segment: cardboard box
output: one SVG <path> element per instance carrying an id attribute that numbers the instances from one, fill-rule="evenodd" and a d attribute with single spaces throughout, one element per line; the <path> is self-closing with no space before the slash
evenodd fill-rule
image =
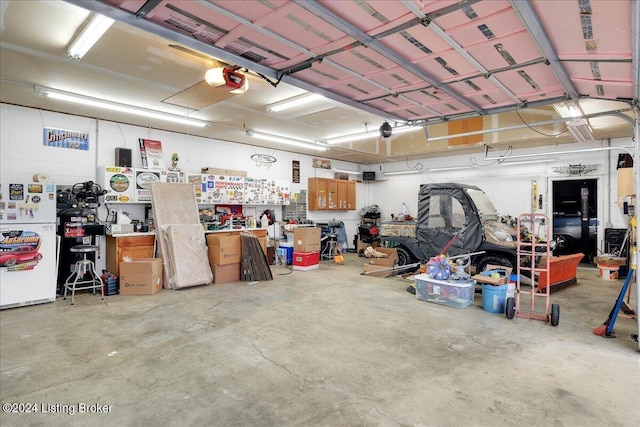
<path id="1" fill-rule="evenodd" d="M 487 264 L 485 271 L 496 270 L 501 270 L 503 271 L 498 279 L 487 275 L 477 274 L 471 277 L 480 283 L 484 283 L 496 285 L 503 285 L 508 283 L 512 270 L 512 268 L 510 267 Z"/>
<path id="2" fill-rule="evenodd" d="M 207 241 L 209 261 L 210 265 L 223 265 L 239 263 L 241 260 L 241 239 L 239 234 L 235 235 L 216 235 L 215 233 L 207 234 Z"/>
<path id="3" fill-rule="evenodd" d="M 320 250 L 321 229 L 316 227 L 299 227 L 294 229 L 294 252 L 303 252 L 307 253 L 312 252 L 319 252 Z"/>
<path id="4" fill-rule="evenodd" d="M 383 277 L 387 277 L 392 275 L 395 271 L 388 267 L 380 265 L 368 264 L 364 264 L 364 273 L 368 276 Z"/>
<path id="5" fill-rule="evenodd" d="M 121 262 L 119 265 L 119 292 L 123 295 L 150 295 L 155 293 L 162 289 L 162 281 L 163 267 L 161 258 L 149 258 L 147 259 L 139 259 L 128 262 Z"/>
<path id="6" fill-rule="evenodd" d="M 460 281 L 450 280 L 446 281 L 433 279 L 430 275 L 426 274 L 415 275 L 416 285 L 416 298 L 421 300 L 458 308 L 465 308 L 473 304 L 475 295 L 475 286 L 473 280 L 458 280 Z"/>
<path id="7" fill-rule="evenodd" d="M 235 263 L 233 264 L 229 264 L 221 265 L 211 264 L 211 266 L 214 278 L 214 284 L 225 283 L 240 281 L 241 274 L 240 263 Z"/>
<path id="8" fill-rule="evenodd" d="M 378 247 L 374 250 L 388 255 L 387 257 L 379 258 L 373 257 L 369 258 L 370 264 L 388 267 L 392 267 L 400 261 L 398 257 L 396 248 L 390 248 Z"/>

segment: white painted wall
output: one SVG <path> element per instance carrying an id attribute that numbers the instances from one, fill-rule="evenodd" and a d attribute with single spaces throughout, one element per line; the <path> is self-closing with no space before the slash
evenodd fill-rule
<path id="1" fill-rule="evenodd" d="M 180 157 L 179 168 L 188 173 L 199 173 L 202 166 L 246 171 L 249 177 L 292 181 L 292 160 L 300 161 L 300 184 L 292 183 L 292 194 L 307 189 L 307 179 L 311 177 L 334 177 L 336 172 L 311 167 L 313 157 L 279 150 L 273 150 L 146 128 L 4 104 L 0 104 L 0 182 L 19 181 L 31 181 L 34 174 L 48 174 L 51 181 L 59 185 L 69 185 L 90 180 L 98 183 L 97 170 L 98 166 L 110 166 L 115 164 L 115 147 L 132 148 L 133 168 L 141 168 L 142 164 L 138 142 L 139 138 L 161 140 L 166 164 L 170 165 L 171 154 L 176 151 Z M 85 151 L 43 146 L 43 126 L 84 131 L 90 134 L 90 150 Z M 333 219 L 344 221 L 350 245 L 360 220 L 359 210 L 332 212 L 313 211 L 308 213 L 308 218 L 315 221 L 329 221 Z M 259 167 L 249 157 L 256 153 L 271 154 L 278 161 L 270 167 Z M 113 205 L 112 209 L 121 207 L 134 219 L 144 219 L 144 205 Z M 245 212 L 258 214 L 267 209 L 274 209 L 279 220 L 283 211 L 280 206 L 244 207 Z M 356 170 L 358 165 L 346 162 L 332 161 L 333 167 Z M 357 183 L 356 195 L 359 205 L 364 193 L 363 184 Z M 99 211 L 99 218 L 105 220 L 107 212 L 103 205 Z M 97 265 L 100 270 L 104 265 L 103 256 Z M 278 228 L 275 233 L 279 237 L 282 233 Z M 270 235 L 275 231 L 269 227 Z"/>
<path id="2" fill-rule="evenodd" d="M 293 160 L 300 160 L 301 184 L 292 184 L 292 193 L 307 189 L 308 177 L 334 177 L 334 171 L 312 168 L 312 156 L 261 148 L 152 129 L 4 104 L 0 104 L 0 181 L 30 180 L 35 173 L 46 173 L 58 184 L 72 184 L 89 180 L 97 181 L 96 172 L 98 166 L 106 166 L 115 164 L 115 147 L 132 148 L 133 167 L 142 167 L 138 144 L 138 138 L 161 140 L 166 163 L 170 164 L 171 153 L 177 152 L 180 158 L 179 167 L 186 172 L 199 172 L 201 167 L 214 167 L 247 171 L 251 177 L 292 181 L 291 166 Z M 553 180 L 571 178 L 552 171 L 554 166 L 566 166 L 570 164 L 599 164 L 598 170 L 582 177 L 597 179 L 599 200 L 598 215 L 601 221 L 599 229 L 599 248 L 602 244 L 605 227 L 625 228 L 627 220 L 617 202 L 616 162 L 619 151 L 604 151 L 579 154 L 551 156 L 557 159 L 547 164 L 533 164 L 518 166 L 500 166 L 483 160 L 483 154 L 448 157 L 361 167 L 366 170 L 376 170 L 379 181 L 357 184 L 357 211 L 310 211 L 307 218 L 317 221 L 339 220 L 344 222 L 350 246 L 360 220 L 360 209 L 371 204 L 379 205 L 384 219 L 399 212 L 405 202 L 411 215 L 417 215 L 417 196 L 420 185 L 432 182 L 461 182 L 476 185 L 485 191 L 493 201 L 500 214 L 516 216 L 530 211 L 531 180 L 537 180 L 538 193 L 544 196 L 544 207 L 541 212 L 552 217 L 550 188 Z M 85 131 L 90 134 L 90 151 L 81 151 L 43 146 L 42 130 L 44 126 Z M 552 148 L 517 150 L 514 155 L 545 152 L 575 150 L 607 146 L 603 141 L 589 144 L 566 144 Z M 407 170 L 407 163 L 410 167 L 419 163 L 423 166 L 422 173 L 415 175 L 381 176 L 380 170 Z M 257 152 L 276 156 L 277 161 L 271 168 L 259 167 L 249 157 Z M 455 166 L 469 166 L 478 165 L 470 169 L 454 171 L 430 172 L 429 168 Z M 140 206 L 131 205 L 127 207 L 134 219 L 142 219 L 145 210 Z M 332 160 L 333 167 L 356 170 L 357 165 Z M 631 146 L 631 139 L 611 140 L 611 146 Z M 259 206 L 255 208 L 258 213 L 267 208 L 274 208 L 278 218 L 282 217 L 280 207 Z M 103 220 L 107 215 L 105 210 L 99 215 Z M 490 157 L 503 154 L 490 151 Z"/>
<path id="3" fill-rule="evenodd" d="M 455 156 L 407 162 L 410 168 L 419 163 L 423 165 L 422 173 L 411 175 L 382 176 L 383 181 L 367 184 L 366 193 L 370 200 L 381 207 L 383 218 L 390 219 L 391 213 L 399 214 L 403 201 L 408 207 L 411 215 L 416 216 L 418 193 L 420 184 L 452 182 L 464 183 L 474 185 L 484 190 L 493 202 L 500 214 L 516 217 L 521 214 L 531 212 L 531 196 L 532 180 L 536 181 L 538 194 L 543 194 L 543 209 L 535 211 L 553 217 L 552 196 L 552 182 L 556 180 L 583 179 L 596 179 L 598 196 L 598 248 L 603 250 L 604 228 L 626 228 L 628 219 L 622 212 L 622 206 L 618 206 L 617 193 L 617 174 L 616 169 L 618 154 L 626 152 L 622 149 L 615 150 L 543 156 L 556 159 L 548 163 L 526 164 L 515 166 L 500 166 L 495 162 L 484 162 L 484 154 Z M 631 138 L 603 142 L 565 144 L 561 146 L 524 150 L 515 150 L 514 155 L 568 151 L 607 147 L 627 147 L 631 145 Z M 568 176 L 554 171 L 554 167 L 567 166 L 571 164 L 599 165 L 596 171 L 577 177 Z M 383 165 L 382 170 L 395 171 L 408 169 L 406 161 Z M 467 169 L 431 172 L 428 168 L 461 167 L 474 165 Z M 513 162 L 538 159 L 543 157 L 513 159 Z M 503 154 L 490 152 L 488 157 L 495 157 Z"/>

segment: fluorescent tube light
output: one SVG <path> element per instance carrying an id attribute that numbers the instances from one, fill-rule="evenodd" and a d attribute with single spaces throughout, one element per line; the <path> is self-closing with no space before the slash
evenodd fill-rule
<path id="1" fill-rule="evenodd" d="M 589 152 L 595 152 L 617 150 L 624 151 L 634 156 L 632 149 L 636 148 L 633 146 L 620 146 L 618 147 L 603 147 L 584 149 L 573 150 L 559 151 L 539 153 L 516 155 L 511 155 L 508 157 L 486 157 L 482 160 L 487 161 L 500 161 L 508 159 L 538 157 L 550 155 L 558 156 L 556 155 L 579 154 Z"/>
<path id="2" fill-rule="evenodd" d="M 114 20 L 105 16 L 96 13 L 90 20 L 89 22 L 70 46 L 68 52 L 69 57 L 76 59 L 81 59 L 94 45 L 104 34 L 114 22 Z"/>
<path id="3" fill-rule="evenodd" d="M 153 110 L 135 106 L 108 101 L 68 92 L 37 86 L 34 91 L 37 95 L 50 97 L 51 98 L 83 105 L 136 115 L 156 119 L 182 124 L 199 127 L 211 126 L 210 122 L 202 120 L 189 118 L 189 117 Z"/>
<path id="4" fill-rule="evenodd" d="M 412 170 L 396 171 L 384 172 L 381 174 L 387 176 L 396 175 L 415 174 L 420 173 L 423 171 L 414 169 Z"/>
<path id="5" fill-rule="evenodd" d="M 330 145 L 344 142 L 348 142 L 366 139 L 368 138 L 375 137 L 377 138 L 380 134 L 378 129 L 374 129 L 374 130 L 342 136 L 329 138 L 324 139 L 323 141 Z M 421 126 L 403 126 L 393 128 L 392 132 L 392 136 L 424 128 Z"/>
<path id="6" fill-rule="evenodd" d="M 343 173 L 351 174 L 354 175 L 358 175 L 362 173 L 358 171 L 355 171 L 339 169 L 335 168 L 337 169 L 334 169 L 334 172 Z"/>
<path id="7" fill-rule="evenodd" d="M 252 137 L 263 140 L 285 144 L 304 148 L 311 149 L 318 151 L 325 151 L 328 149 L 322 146 L 316 145 L 312 142 L 309 142 L 286 137 L 261 132 L 252 130 L 247 130 L 245 135 Z"/>
<path id="8" fill-rule="evenodd" d="M 571 121 L 567 123 L 567 127 L 569 131 L 574 137 L 578 142 L 585 142 L 594 141 L 594 137 L 585 119 L 577 119 Z"/>
<path id="9" fill-rule="evenodd" d="M 324 99 L 323 95 L 312 93 L 309 93 L 291 98 L 275 103 L 266 106 L 266 111 L 273 113 L 278 112 L 296 107 L 319 100 Z"/>
<path id="10" fill-rule="evenodd" d="M 470 166 L 453 166 L 451 167 L 431 168 L 430 168 L 427 170 L 431 172 L 444 171 L 449 171 L 460 170 L 469 169 L 472 167 Z"/>
<path id="11" fill-rule="evenodd" d="M 556 160 L 558 159 L 540 159 L 538 160 L 533 160 L 517 161 L 509 162 L 511 161 L 506 161 L 498 162 L 498 165 L 503 166 L 505 166 L 529 164 L 546 163 L 551 162 Z"/>

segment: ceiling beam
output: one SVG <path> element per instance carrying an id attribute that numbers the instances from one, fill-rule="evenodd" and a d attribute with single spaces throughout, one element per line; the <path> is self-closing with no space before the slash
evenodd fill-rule
<path id="1" fill-rule="evenodd" d="M 492 82 L 517 104 L 522 102 L 518 97 L 505 86 L 488 70 L 481 64 L 459 44 L 433 21 L 430 21 L 427 27 L 433 31 L 459 54 L 469 62 L 487 78 Z M 422 12 L 415 4 L 407 0 L 402 0 L 403 4 L 417 16 L 423 19 L 427 18 L 427 15 Z"/>
<path id="2" fill-rule="evenodd" d="M 548 60 L 552 70 L 556 77 L 559 81 L 568 97 L 574 100 L 578 100 L 579 96 L 568 74 L 562 65 L 552 45 L 546 32 L 542 26 L 538 17 L 529 1 L 515 0 L 510 0 L 510 4 L 531 36 L 533 40 L 538 46 L 544 57 Z"/>
<path id="3" fill-rule="evenodd" d="M 365 46 L 397 64 L 411 73 L 429 83 L 439 90 L 455 99 L 468 108 L 478 113 L 482 112 L 481 108 L 464 97 L 460 94 L 452 90 L 414 64 L 380 43 L 376 38 L 368 35 L 340 17 L 334 14 L 314 0 L 293 0 L 297 5 L 310 12 L 342 31 L 349 36 L 360 42 Z"/>
<path id="4" fill-rule="evenodd" d="M 278 71 L 262 65 L 209 44 L 204 43 L 191 37 L 161 26 L 147 19 L 140 19 L 134 14 L 99 1 L 89 0 L 63 0 L 66 2 L 93 12 L 99 13 L 131 26 L 161 37 L 212 57 L 218 60 L 244 68 L 275 80 L 280 77 Z M 339 103 L 351 106 L 357 109 L 391 120 L 403 122 L 404 119 L 389 113 L 355 101 L 295 78 L 289 75 L 281 79 L 288 84 L 306 91 L 320 94 Z"/>

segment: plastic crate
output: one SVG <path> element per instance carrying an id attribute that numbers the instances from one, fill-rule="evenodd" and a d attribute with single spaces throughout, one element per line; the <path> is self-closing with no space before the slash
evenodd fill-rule
<path id="1" fill-rule="evenodd" d="M 475 295 L 475 281 L 471 280 L 461 280 L 457 281 L 451 280 L 446 281 L 433 279 L 429 274 L 420 274 L 415 277 L 416 283 L 416 298 L 420 300 L 431 302 L 458 308 L 465 308 L 473 304 Z"/>

